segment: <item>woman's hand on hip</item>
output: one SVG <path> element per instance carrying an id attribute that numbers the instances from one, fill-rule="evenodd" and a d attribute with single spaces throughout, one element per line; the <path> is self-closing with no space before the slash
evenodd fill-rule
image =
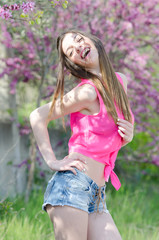
<path id="1" fill-rule="evenodd" d="M 134 133 L 134 125 L 129 122 L 129 121 L 122 119 L 118 119 L 118 123 L 117 121 L 118 127 L 118 131 L 120 135 L 123 139 L 123 143 L 124 145 L 132 141 Z"/>
<path id="2" fill-rule="evenodd" d="M 85 169 L 85 164 L 87 164 L 87 162 L 83 159 L 77 155 L 77 157 L 72 157 L 68 155 L 66 156 L 61 160 L 52 161 L 49 165 L 50 168 L 55 171 L 62 171 L 71 170 L 75 175 L 77 174 L 75 169 L 72 167 L 75 167 L 81 171 Z"/>

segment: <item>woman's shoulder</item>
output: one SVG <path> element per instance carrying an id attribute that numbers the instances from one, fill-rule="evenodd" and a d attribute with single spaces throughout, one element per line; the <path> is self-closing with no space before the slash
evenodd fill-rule
<path id="1" fill-rule="evenodd" d="M 95 89 L 94 84 L 91 83 L 91 81 L 83 81 L 81 82 L 75 87 L 70 91 L 70 94 L 73 94 L 79 98 L 90 99 L 88 100 L 93 101 L 97 98 L 97 94 Z"/>
<path id="2" fill-rule="evenodd" d="M 93 101 L 97 98 L 96 86 L 95 85 L 91 80 L 92 79 L 81 79 L 81 81 L 76 87 L 72 89 L 77 95 L 81 94 L 83 95 L 87 95 L 87 97 Z"/>

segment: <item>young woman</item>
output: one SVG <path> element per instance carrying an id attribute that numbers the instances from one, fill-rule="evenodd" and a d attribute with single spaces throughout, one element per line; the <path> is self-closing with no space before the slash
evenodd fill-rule
<path id="1" fill-rule="evenodd" d="M 54 93 L 53 101 L 45 105 L 34 110 L 30 115 L 30 122 L 38 145 L 43 157 L 50 169 L 56 171 L 48 183 L 44 198 L 43 209 L 47 211 L 54 227 L 55 240 L 120 240 L 121 236 L 116 226 L 106 205 L 105 184 L 111 178 L 112 185 L 118 190 L 121 185 L 119 180 L 114 171 L 115 162 L 119 149 L 131 141 L 133 137 L 133 131 L 134 117 L 130 107 L 127 95 L 127 80 L 124 74 L 115 72 L 100 40 L 95 36 L 76 30 L 69 30 L 60 35 L 57 40 L 57 46 L 59 57 L 59 72 L 57 82 L 57 87 Z M 47 126 L 48 122 L 54 119 L 62 118 L 64 128 L 64 116 L 70 113 L 70 123 L 72 134 L 69 140 L 69 153 L 61 160 L 57 160 L 51 146 L 48 133 Z M 63 97 L 64 87 L 64 67 L 74 76 L 80 79 L 80 83 Z"/>

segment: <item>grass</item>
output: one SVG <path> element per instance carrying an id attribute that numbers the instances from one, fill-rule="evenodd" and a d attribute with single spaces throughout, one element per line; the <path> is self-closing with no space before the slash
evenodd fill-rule
<path id="1" fill-rule="evenodd" d="M 122 186 L 118 192 L 109 184 L 106 189 L 106 200 L 107 206 L 122 236 L 123 240 L 159 240 L 159 214 L 158 187 L 151 183 L 147 184 L 141 183 L 137 185 L 127 185 L 122 182 Z M 6 213 L 1 210 L 0 231 L 0 240 L 50 240 L 54 239 L 53 228 L 48 216 L 45 212 L 41 210 L 41 206 L 43 201 L 43 195 L 42 190 L 38 192 L 34 192 L 28 204 L 25 204 L 22 197 L 17 198 L 12 202 L 12 206 L 10 208 Z"/>
<path id="2" fill-rule="evenodd" d="M 107 206 L 120 232 L 122 236 L 123 240 L 159 240 L 159 200 L 158 202 L 159 196 L 159 191 L 157 185 L 153 188 L 151 184 L 145 185 L 147 184 L 141 184 L 137 186 L 133 186 L 127 187 L 123 184 L 120 191 L 113 194 L 106 193 L 106 200 Z"/>

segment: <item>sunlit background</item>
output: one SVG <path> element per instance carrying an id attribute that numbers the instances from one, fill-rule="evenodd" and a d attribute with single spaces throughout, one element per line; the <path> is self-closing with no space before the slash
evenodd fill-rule
<path id="1" fill-rule="evenodd" d="M 0 237 L 6 240 L 53 239 L 53 229 L 47 214 L 40 209 L 43 202 L 43 196 L 48 180 L 53 173 L 44 162 L 38 149 L 32 133 L 29 121 L 29 115 L 36 108 L 52 100 L 53 93 L 56 86 L 57 68 L 58 60 L 56 46 L 56 38 L 63 31 L 70 28 L 75 28 L 95 35 L 101 39 L 115 71 L 125 74 L 128 80 L 128 96 L 135 119 L 134 136 L 133 140 L 119 151 L 116 162 L 115 171 L 119 177 L 122 185 L 119 191 L 115 190 L 109 181 L 106 187 L 106 200 L 107 206 L 124 240 L 155 240 L 159 239 L 159 190 L 158 186 L 159 182 L 159 87 L 159 0 L 130 0 L 126 1 L 118 0 L 44 1 L 38 0 L 25 2 L 21 1 L 9 1 L 1 0 L 0 5 L 0 132 Z M 68 142 L 70 135 L 69 116 L 65 116 L 67 132 L 63 131 L 61 119 L 50 122 L 48 127 L 52 146 L 56 156 L 59 160 L 68 154 Z M 65 83 L 65 93 L 75 86 L 78 80 L 71 77 L 66 72 Z"/>

